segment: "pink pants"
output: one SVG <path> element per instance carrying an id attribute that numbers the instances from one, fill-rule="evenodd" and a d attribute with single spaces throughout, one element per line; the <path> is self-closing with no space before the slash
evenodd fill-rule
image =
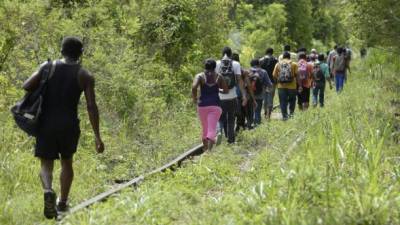
<path id="1" fill-rule="evenodd" d="M 207 106 L 203 107 L 198 107 L 198 113 L 202 128 L 202 140 L 206 140 L 207 139 L 212 141 L 215 142 L 217 130 L 217 124 L 219 120 L 222 113 L 222 109 L 220 107 L 216 106 Z"/>

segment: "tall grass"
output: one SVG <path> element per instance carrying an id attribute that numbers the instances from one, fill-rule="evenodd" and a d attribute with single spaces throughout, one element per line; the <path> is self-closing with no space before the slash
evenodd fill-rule
<path id="1" fill-rule="evenodd" d="M 393 73 L 393 66 L 384 67 L 383 76 L 374 78 L 365 75 L 369 69 L 358 61 L 353 64 L 353 70 L 342 94 L 338 95 L 332 91 L 328 91 L 327 102 L 325 109 L 314 108 L 304 113 L 297 113 L 295 119 L 286 123 L 275 121 L 264 125 L 254 131 L 242 133 L 238 138 L 240 144 L 232 146 L 221 146 L 211 153 L 200 157 L 175 173 L 162 174 L 146 181 L 134 191 L 127 191 L 105 203 L 99 204 L 88 210 L 66 218 L 65 224 L 107 224 L 111 222 L 117 224 L 396 224 L 400 223 L 399 172 L 399 163 L 398 156 L 400 152 L 393 133 L 398 122 L 394 116 L 390 101 L 394 98 L 399 98 L 398 94 L 386 86 L 388 80 L 399 80 Z M 291 149 L 290 147 L 295 140 L 302 140 Z M 299 138 L 299 134 L 304 134 L 304 138 Z"/>
<path id="2" fill-rule="evenodd" d="M 325 109 L 315 108 L 303 113 L 297 112 L 295 118 L 287 122 L 275 121 L 265 123 L 256 130 L 241 133 L 238 138 L 239 144 L 231 146 L 222 145 L 210 153 L 184 164 L 183 168 L 174 173 L 165 173 L 148 179 L 135 190 L 129 189 L 103 203 L 97 204 L 91 208 L 65 218 L 63 224 L 398 224 L 400 216 L 399 179 L 400 175 L 398 142 L 400 122 L 394 115 L 399 111 L 398 105 L 390 103 L 399 99 L 400 82 L 396 72 L 399 66 L 390 56 L 383 68 L 382 76 L 372 75 L 375 57 L 383 57 L 381 53 L 373 53 L 364 61 L 355 61 L 348 81 L 342 94 L 328 90 Z M 108 148 L 105 155 L 99 156 L 94 154 L 90 125 L 86 123 L 82 124 L 83 133 L 79 151 L 76 157 L 76 176 L 71 195 L 72 204 L 76 204 L 84 199 L 112 187 L 114 179 L 127 179 L 164 162 L 192 144 L 199 132 L 198 122 L 193 113 L 171 112 L 170 119 L 151 128 L 152 134 L 145 143 L 131 137 L 126 125 L 116 129 L 106 123 L 103 131 Z M 14 101 L 18 93 L 0 93 L 8 102 L 1 107 L 0 166 L 0 224 L 53 223 L 43 219 L 41 190 L 37 173 L 39 165 L 32 155 L 33 140 L 28 139 L 15 128 L 6 105 Z M 2 81 L 2 87 L 11 90 L 11 85 Z"/>

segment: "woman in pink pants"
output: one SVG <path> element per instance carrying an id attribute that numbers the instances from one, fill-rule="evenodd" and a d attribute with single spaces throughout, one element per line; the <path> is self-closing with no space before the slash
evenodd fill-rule
<path id="1" fill-rule="evenodd" d="M 202 128 L 202 139 L 205 151 L 210 150 L 215 142 L 216 136 L 217 124 L 221 115 L 222 111 L 220 105 L 219 92 L 228 93 L 228 88 L 225 81 L 221 75 L 215 73 L 216 61 L 212 59 L 208 59 L 205 63 L 205 71 L 201 73 L 196 75 L 193 81 L 192 90 L 192 96 L 194 103 L 198 105 L 198 113 Z M 199 86 L 200 88 L 200 96 L 198 100 L 197 96 L 197 91 Z"/>

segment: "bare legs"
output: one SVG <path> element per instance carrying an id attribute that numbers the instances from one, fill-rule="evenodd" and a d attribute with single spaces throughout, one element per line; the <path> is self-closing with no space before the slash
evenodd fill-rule
<path id="1" fill-rule="evenodd" d="M 73 167 L 72 164 L 73 160 L 72 158 L 70 159 L 62 159 L 61 162 L 61 170 L 60 179 L 61 193 L 60 200 L 63 201 L 67 201 L 74 175 Z M 41 158 L 40 160 L 41 162 L 41 166 L 40 177 L 42 184 L 42 185 L 44 192 L 47 192 L 52 191 L 53 172 L 54 166 L 54 160 L 50 160 Z"/>
<path id="2" fill-rule="evenodd" d="M 68 200 L 68 196 L 70 191 L 70 187 L 71 187 L 74 175 L 73 167 L 72 164 L 73 160 L 72 158 L 70 159 L 62 159 L 61 162 L 61 170 L 60 179 L 61 193 L 60 200 L 61 202 L 65 202 Z"/>
<path id="3" fill-rule="evenodd" d="M 54 166 L 54 160 L 50 160 L 41 158 L 41 163 L 40 180 L 41 178 L 42 185 L 44 192 L 47 192 L 52 191 L 53 170 Z"/>

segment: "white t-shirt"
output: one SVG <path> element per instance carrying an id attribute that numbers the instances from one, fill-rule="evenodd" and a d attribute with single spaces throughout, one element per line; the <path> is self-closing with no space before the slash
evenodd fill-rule
<path id="1" fill-rule="evenodd" d="M 237 98 L 236 86 L 232 88 L 231 88 L 227 94 L 221 93 L 219 93 L 220 100 L 228 100 Z M 232 68 L 234 73 L 237 77 L 241 75 L 241 68 L 240 63 L 236 61 L 232 61 Z M 215 71 L 217 73 L 220 71 L 221 63 L 220 59 L 219 61 L 218 59 Z"/>

